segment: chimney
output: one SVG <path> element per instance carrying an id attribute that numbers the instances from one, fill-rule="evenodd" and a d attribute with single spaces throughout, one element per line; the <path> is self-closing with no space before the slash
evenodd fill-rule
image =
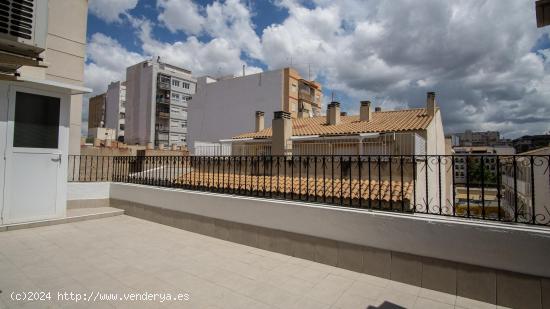
<path id="1" fill-rule="evenodd" d="M 435 92 L 428 92 L 427 95 L 427 105 L 426 107 L 428 116 L 435 116 L 436 105 L 435 98 Z"/>
<path id="2" fill-rule="evenodd" d="M 375 112 L 381 112 L 382 110 L 382 108 L 380 107 L 375 107 Z"/>
<path id="3" fill-rule="evenodd" d="M 265 121 L 264 112 L 260 111 L 256 111 L 255 116 L 255 132 L 258 132 L 263 130 L 265 126 Z"/>
<path id="4" fill-rule="evenodd" d="M 281 111 L 274 112 L 274 117 L 272 121 L 272 155 L 287 155 L 292 149 L 292 145 L 290 139 L 292 136 L 292 123 L 291 114 L 287 112 Z"/>
<path id="5" fill-rule="evenodd" d="M 327 116 L 327 124 L 330 125 L 336 125 L 340 123 L 340 115 L 341 117 L 340 108 L 340 103 L 338 102 L 333 101 L 328 105 Z"/>
<path id="6" fill-rule="evenodd" d="M 370 121 L 372 116 L 371 109 L 371 102 L 369 101 L 361 101 L 360 110 L 360 121 Z"/>

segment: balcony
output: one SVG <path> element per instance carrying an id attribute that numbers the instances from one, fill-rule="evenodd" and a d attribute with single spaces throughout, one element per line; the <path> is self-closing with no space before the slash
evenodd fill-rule
<path id="1" fill-rule="evenodd" d="M 171 88 L 171 80 L 169 76 L 161 75 L 159 74 L 158 78 L 157 79 L 157 88 L 164 90 L 170 90 Z"/>
<path id="2" fill-rule="evenodd" d="M 112 179 L 107 183 L 71 183 L 76 193 L 73 203 L 88 204 L 86 185 L 106 185 L 105 193 L 110 205 L 124 210 L 126 214 L 149 221 L 131 221 L 131 226 L 152 233 L 152 229 L 136 223 L 152 221 L 171 226 L 170 237 L 157 236 L 168 241 L 167 248 L 189 240 L 178 235 L 191 235 L 203 246 L 207 238 L 187 232 L 179 233 L 178 228 L 220 239 L 206 246 L 211 250 L 220 250 L 220 257 L 211 259 L 204 255 L 189 267 L 197 277 L 205 276 L 231 289 L 242 276 L 257 280 L 256 274 L 262 274 L 260 281 L 250 283 L 270 286 L 269 291 L 275 288 L 274 283 L 297 279 L 301 274 L 317 281 L 296 296 L 296 303 L 305 295 L 322 305 L 345 304 L 353 299 L 363 306 L 393 306 L 412 307 L 449 306 L 468 307 L 490 306 L 542 308 L 539 301 L 545 294 L 541 277 L 549 277 L 546 244 L 550 234 L 549 223 L 541 217 L 531 221 L 524 218 L 490 213 L 494 202 L 504 208 L 504 198 L 494 192 L 500 190 L 488 179 L 478 179 L 475 167 L 471 166 L 467 191 L 456 188 L 444 175 L 451 175 L 456 160 L 451 156 L 376 156 L 271 156 L 117 157 L 99 172 L 99 179 Z M 266 261 L 254 256 L 243 265 L 243 252 L 252 252 L 282 260 L 272 270 L 255 268 Z M 281 304 L 279 299 L 265 298 L 254 288 L 249 297 L 277 306 Z M 116 222 L 123 229 L 115 235 L 134 235 L 133 229 L 122 221 Z M 154 259 L 170 266 L 172 256 L 161 253 Z M 515 156 L 498 157 L 500 171 Z M 354 299 L 358 290 L 363 296 L 378 290 L 372 298 Z M 449 272 L 438 272 L 433 282 L 433 270 L 441 265 Z M 339 291 L 337 297 L 326 291 L 325 285 Z M 547 173 L 546 168 L 537 162 L 532 168 Z M 545 185 L 535 181 L 534 185 L 539 195 Z M 111 246 L 107 254 L 120 255 L 116 246 Z M 97 172 L 87 171 L 88 181 L 93 181 Z M 140 248 L 148 247 L 148 241 L 141 239 Z M 281 273 L 265 276 L 275 269 L 281 269 Z M 314 269 L 322 273 L 311 278 Z M 229 260 L 233 253 L 239 262 Z M 489 162 L 487 157 L 476 162 Z M 176 281 L 179 275 L 171 275 Z M 467 286 L 475 289 L 457 288 Z"/>

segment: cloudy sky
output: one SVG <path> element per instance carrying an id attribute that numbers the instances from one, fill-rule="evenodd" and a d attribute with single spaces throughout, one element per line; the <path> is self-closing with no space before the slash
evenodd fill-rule
<path id="1" fill-rule="evenodd" d="M 550 131 L 550 27 L 537 29 L 533 0 L 316 0 L 233 0 L 207 1 L 185 0 L 89 0 L 89 8 L 87 57 L 85 72 L 86 84 L 97 93 L 104 91 L 109 82 L 125 78 L 125 68 L 143 59 L 160 56 L 163 61 L 188 68 L 198 75 L 240 74 L 243 65 L 247 65 L 247 74 L 293 65 L 304 75 L 322 81 L 326 100 L 333 94 L 349 113 L 357 112 L 360 100 L 368 99 L 385 109 L 424 106 L 426 91 L 435 91 L 443 112 L 446 134 L 466 129 L 481 130 L 500 130 L 507 138 L 529 134 L 540 134 Z"/>

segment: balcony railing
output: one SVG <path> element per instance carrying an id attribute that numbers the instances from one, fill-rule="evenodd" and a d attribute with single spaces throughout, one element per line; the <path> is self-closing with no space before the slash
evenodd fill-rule
<path id="1" fill-rule="evenodd" d="M 335 205 L 353 208 L 484 220 L 550 226 L 550 191 L 549 156 L 496 156 L 497 169 L 494 174 L 488 173 L 485 163 L 489 156 L 479 156 L 481 160 L 469 166 L 465 183 L 455 181 L 457 156 L 445 156 L 425 155 L 419 156 L 361 155 L 351 156 L 243 156 L 96 157 L 92 156 L 69 156 L 69 181 L 111 181 L 244 195 Z M 532 172 L 523 180 L 520 175 L 522 168 Z M 528 182 L 528 191 L 520 183 L 524 180 Z"/>

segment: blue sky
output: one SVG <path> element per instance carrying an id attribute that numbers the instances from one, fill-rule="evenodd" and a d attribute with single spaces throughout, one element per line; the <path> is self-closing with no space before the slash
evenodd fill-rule
<path id="1" fill-rule="evenodd" d="M 244 64 L 248 74 L 293 65 L 306 77 L 311 70 L 312 76 L 323 84 L 326 103 L 333 94 L 349 113 L 358 111 L 359 101 L 368 99 L 385 109 L 416 107 L 424 105 L 426 91 L 435 91 L 443 113 L 446 132 L 456 132 L 466 129 L 499 130 L 509 137 L 550 131 L 550 30 L 535 28 L 534 6 L 530 0 L 459 0 L 455 1 L 423 0 L 339 0 L 266 0 L 262 1 L 226 0 L 206 1 L 175 0 L 90 0 L 87 59 L 85 72 L 86 84 L 94 89 L 94 93 L 103 92 L 109 82 L 124 78 L 125 67 L 141 60 L 159 56 L 165 61 L 190 69 L 197 75 L 238 74 Z"/>

